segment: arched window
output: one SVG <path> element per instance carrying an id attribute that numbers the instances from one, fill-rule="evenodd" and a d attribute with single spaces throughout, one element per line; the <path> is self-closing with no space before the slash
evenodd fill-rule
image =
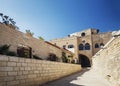
<path id="1" fill-rule="evenodd" d="M 74 45 L 70 44 L 72 45 L 68 45 L 68 48 L 74 48 Z"/>
<path id="2" fill-rule="evenodd" d="M 97 42 L 95 45 L 95 48 L 99 48 L 99 44 Z"/>
<path id="3" fill-rule="evenodd" d="M 84 50 L 84 45 L 82 44 L 79 45 L 79 50 Z"/>
<path id="4" fill-rule="evenodd" d="M 100 47 L 103 47 L 105 45 L 102 43 L 100 43 Z"/>
<path id="5" fill-rule="evenodd" d="M 85 34 L 84 32 L 82 33 L 81 34 L 82 37 L 86 35 Z"/>
<path id="6" fill-rule="evenodd" d="M 85 50 L 90 50 L 90 45 L 91 44 L 87 43 L 85 45 Z"/>

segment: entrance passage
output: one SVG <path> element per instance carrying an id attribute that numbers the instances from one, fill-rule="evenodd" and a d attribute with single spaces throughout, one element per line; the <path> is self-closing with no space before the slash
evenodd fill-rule
<path id="1" fill-rule="evenodd" d="M 91 67 L 90 61 L 87 56 L 83 55 L 80 54 L 79 57 L 79 63 L 80 63 L 82 67 Z"/>

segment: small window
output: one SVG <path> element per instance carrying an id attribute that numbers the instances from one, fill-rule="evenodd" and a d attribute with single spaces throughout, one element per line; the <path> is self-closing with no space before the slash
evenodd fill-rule
<path id="1" fill-rule="evenodd" d="M 68 45 L 68 48 L 74 48 L 74 45 L 70 44 L 72 45 Z"/>
<path id="2" fill-rule="evenodd" d="M 79 45 L 79 50 L 84 50 L 84 45 L 82 44 Z"/>
<path id="3" fill-rule="evenodd" d="M 90 50 L 90 45 L 91 44 L 87 43 L 85 45 L 85 50 Z"/>
<path id="4" fill-rule="evenodd" d="M 99 48 L 99 44 L 97 42 L 95 45 L 95 48 Z"/>
<path id="5" fill-rule="evenodd" d="M 81 34 L 82 37 L 86 35 L 85 34 L 84 32 L 82 33 Z"/>
<path id="6" fill-rule="evenodd" d="M 105 45 L 102 43 L 100 43 L 100 47 L 103 47 Z"/>
<path id="7" fill-rule="evenodd" d="M 63 49 L 66 49 L 66 45 L 63 45 Z"/>

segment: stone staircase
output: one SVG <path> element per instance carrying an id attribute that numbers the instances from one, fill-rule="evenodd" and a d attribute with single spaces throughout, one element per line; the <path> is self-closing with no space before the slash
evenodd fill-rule
<path id="1" fill-rule="evenodd" d="M 93 56 L 93 64 L 92 69 L 94 70 L 99 74 L 105 79 L 109 81 L 112 85 L 113 86 L 120 86 L 120 29 L 119 31 L 115 31 L 111 34 L 113 34 L 113 38 L 98 52 Z"/>

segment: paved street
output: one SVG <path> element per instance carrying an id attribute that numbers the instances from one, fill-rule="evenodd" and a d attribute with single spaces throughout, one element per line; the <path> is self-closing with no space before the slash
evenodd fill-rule
<path id="1" fill-rule="evenodd" d="M 100 75 L 99 77 L 99 74 L 96 74 L 98 73 L 93 70 L 91 70 L 88 68 L 84 69 L 83 68 L 82 72 L 81 72 L 68 76 L 55 81 L 47 83 L 41 86 L 110 86 L 110 84 L 107 80 L 103 79 Z"/>
<path id="2" fill-rule="evenodd" d="M 69 76 L 62 78 L 58 80 L 56 80 L 52 82 L 47 83 L 41 86 L 85 86 L 83 85 L 78 85 L 71 83 L 69 83 L 73 80 L 77 80 L 77 77 L 80 76 L 87 71 L 89 71 L 89 69 L 84 69 L 83 71 Z"/>

